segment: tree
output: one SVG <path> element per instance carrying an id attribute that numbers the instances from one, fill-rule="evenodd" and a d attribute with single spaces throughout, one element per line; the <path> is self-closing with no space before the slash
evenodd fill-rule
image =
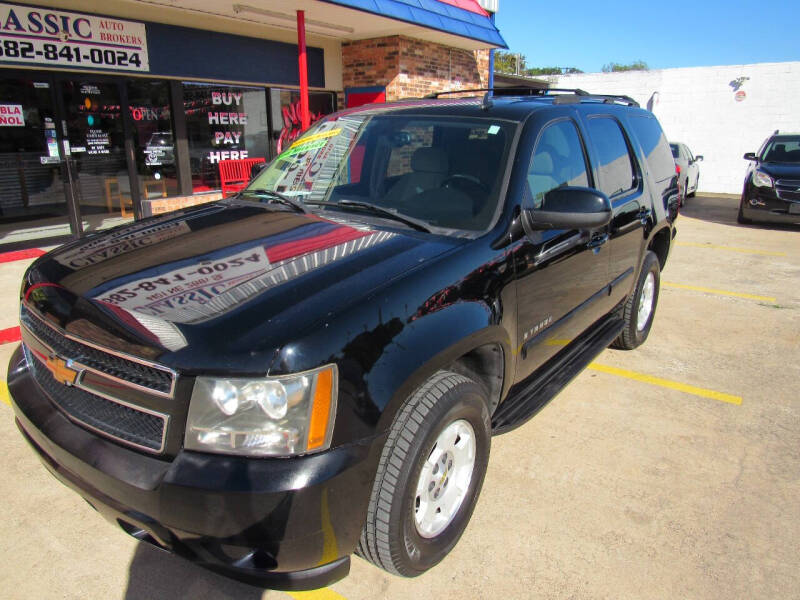
<path id="1" fill-rule="evenodd" d="M 582 70 L 572 67 L 537 67 L 527 68 L 527 57 L 523 54 L 500 51 L 496 50 L 494 72 L 513 75 L 519 74 L 519 75 L 531 77 L 543 75 L 553 75 L 582 73 Z M 519 62 L 519 68 L 517 68 L 517 62 Z"/>
<path id="2" fill-rule="evenodd" d="M 495 51 L 495 64 L 494 68 L 495 72 L 513 75 L 517 73 L 517 61 L 519 61 L 519 72 L 524 73 L 526 66 L 526 60 L 525 55 L 501 51 Z"/>
<path id="3" fill-rule="evenodd" d="M 530 76 L 551 75 L 572 74 L 583 73 L 582 70 L 572 67 L 536 67 L 532 68 L 529 68 L 525 70 L 524 74 Z"/>
<path id="4" fill-rule="evenodd" d="M 602 68 L 603 73 L 615 72 L 638 71 L 640 70 L 647 71 L 648 67 L 647 63 L 641 60 L 637 60 L 628 64 L 624 64 L 613 62 L 605 64 Z"/>

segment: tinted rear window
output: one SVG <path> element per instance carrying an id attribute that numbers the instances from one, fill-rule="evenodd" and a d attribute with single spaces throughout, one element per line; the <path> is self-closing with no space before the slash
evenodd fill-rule
<path id="1" fill-rule="evenodd" d="M 588 127 L 597 151 L 599 183 L 598 188 L 610 197 L 626 192 L 636 186 L 637 182 L 634 161 L 626 140 L 618 122 L 614 119 L 609 117 L 589 118 Z"/>
<path id="2" fill-rule="evenodd" d="M 633 133 L 639 141 L 645 154 L 650 170 L 657 182 L 673 177 L 675 173 L 675 164 L 673 154 L 658 121 L 653 117 L 642 115 L 637 115 L 629 118 L 629 122 Z"/>

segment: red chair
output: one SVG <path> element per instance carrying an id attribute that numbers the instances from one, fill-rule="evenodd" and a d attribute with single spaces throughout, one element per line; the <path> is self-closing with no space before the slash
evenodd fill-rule
<path id="1" fill-rule="evenodd" d="M 253 167 L 257 164 L 266 163 L 265 158 L 252 158 L 232 160 L 223 160 L 219 161 L 219 170 L 223 197 L 239 192 L 246 187 L 250 180 Z"/>

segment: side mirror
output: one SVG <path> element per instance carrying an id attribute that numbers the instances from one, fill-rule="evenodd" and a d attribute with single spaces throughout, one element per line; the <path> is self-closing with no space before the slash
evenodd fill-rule
<path id="1" fill-rule="evenodd" d="M 748 152 L 743 155 L 743 158 L 746 160 L 753 161 L 757 161 L 757 158 L 754 152 Z"/>
<path id="2" fill-rule="evenodd" d="M 557 229 L 595 229 L 605 226 L 611 221 L 612 213 L 611 203 L 605 194 L 593 188 L 575 187 L 563 187 L 552 190 L 545 195 L 541 208 L 531 209 L 523 209 L 522 214 L 522 221 L 523 227 L 528 234 L 536 230 Z"/>
<path id="3" fill-rule="evenodd" d="M 695 161 L 703 161 L 703 155 L 698 155 L 696 156 L 695 157 Z"/>

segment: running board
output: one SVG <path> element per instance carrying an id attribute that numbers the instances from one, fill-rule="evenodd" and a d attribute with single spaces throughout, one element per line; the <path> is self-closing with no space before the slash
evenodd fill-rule
<path id="1" fill-rule="evenodd" d="M 512 430 L 528 421 L 562 390 L 566 385 L 590 364 L 592 360 L 613 342 L 624 329 L 624 323 L 621 318 L 609 316 L 593 327 L 591 333 L 579 337 L 567 347 L 526 380 L 514 386 L 506 399 L 498 408 L 492 419 L 493 435 L 498 435 Z"/>

